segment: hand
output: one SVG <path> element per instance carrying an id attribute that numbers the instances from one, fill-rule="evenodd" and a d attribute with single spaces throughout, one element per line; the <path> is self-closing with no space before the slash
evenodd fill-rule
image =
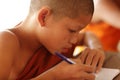
<path id="1" fill-rule="evenodd" d="M 55 76 L 54 80 L 94 80 L 95 79 L 95 75 L 94 77 L 93 73 L 95 69 L 91 66 L 82 64 L 80 60 L 81 59 L 77 60 L 79 59 L 75 60 L 73 60 L 77 63 L 75 64 L 68 64 L 67 62 L 63 61 L 59 64 L 57 65 L 53 68 L 52 67 L 52 71 L 53 75 L 51 76 Z"/>
<path id="2" fill-rule="evenodd" d="M 41 74 L 35 78 L 31 79 L 32 80 L 95 80 L 95 75 L 93 73 L 95 69 L 91 66 L 87 65 L 81 63 L 80 59 L 78 60 L 79 59 L 75 60 L 73 60 L 77 63 L 75 64 L 68 64 L 67 62 L 63 61 L 57 65 L 47 71 L 42 74 Z"/>
<path id="3" fill-rule="evenodd" d="M 94 66 L 92 67 L 96 68 L 95 72 L 99 72 L 104 62 L 105 57 L 104 53 L 105 52 L 99 49 L 93 49 L 87 48 L 82 52 L 81 52 L 78 58 L 80 58 L 82 63 L 84 64 Z"/>

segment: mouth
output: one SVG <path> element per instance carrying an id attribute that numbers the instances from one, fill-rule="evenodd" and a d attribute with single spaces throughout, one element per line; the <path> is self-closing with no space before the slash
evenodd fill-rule
<path id="1" fill-rule="evenodd" d="M 64 52 L 68 52 L 69 49 L 67 48 L 65 48 L 61 51 Z"/>
<path id="2" fill-rule="evenodd" d="M 68 52 L 72 47 L 72 45 L 67 46 L 69 45 L 65 46 L 62 48 L 62 52 Z"/>
<path id="3" fill-rule="evenodd" d="M 68 52 L 69 51 L 71 47 L 67 48 L 63 48 L 62 51 L 64 52 Z"/>
<path id="4" fill-rule="evenodd" d="M 73 47 L 71 46 L 67 46 L 67 47 L 62 48 L 64 49 L 71 49 Z"/>

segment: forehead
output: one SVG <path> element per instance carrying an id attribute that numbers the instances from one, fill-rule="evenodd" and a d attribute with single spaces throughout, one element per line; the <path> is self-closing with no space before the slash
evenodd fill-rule
<path id="1" fill-rule="evenodd" d="M 83 26 L 83 28 L 88 24 L 90 23 L 92 16 L 93 15 L 82 15 L 76 18 L 72 19 L 68 17 L 63 18 L 62 21 L 64 23 L 67 25 L 67 24 L 73 26 L 77 26 L 82 28 Z"/>

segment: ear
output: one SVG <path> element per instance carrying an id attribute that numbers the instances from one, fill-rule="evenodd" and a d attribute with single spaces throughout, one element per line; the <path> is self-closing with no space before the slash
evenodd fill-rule
<path id="1" fill-rule="evenodd" d="M 47 17 L 50 15 L 50 8 L 46 7 L 44 7 L 39 11 L 38 16 L 38 20 L 42 27 L 43 26 L 44 26 L 46 22 Z"/>

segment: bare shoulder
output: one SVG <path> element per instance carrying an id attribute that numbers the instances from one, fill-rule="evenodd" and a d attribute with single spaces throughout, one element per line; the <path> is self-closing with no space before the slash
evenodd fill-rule
<path id="1" fill-rule="evenodd" d="M 10 74 L 12 67 L 12 63 L 13 65 L 14 59 L 16 54 L 19 49 L 19 42 L 16 35 L 10 31 L 8 30 L 0 32 L 0 64 L 1 62 L 0 69 L 0 79 L 5 78 L 3 77 L 8 77 Z"/>
<path id="2" fill-rule="evenodd" d="M 1 48 L 6 49 L 4 48 L 9 49 L 13 50 L 12 49 L 12 47 L 15 51 L 19 46 L 19 42 L 16 35 L 12 32 L 8 30 L 0 32 L 0 44 Z"/>

